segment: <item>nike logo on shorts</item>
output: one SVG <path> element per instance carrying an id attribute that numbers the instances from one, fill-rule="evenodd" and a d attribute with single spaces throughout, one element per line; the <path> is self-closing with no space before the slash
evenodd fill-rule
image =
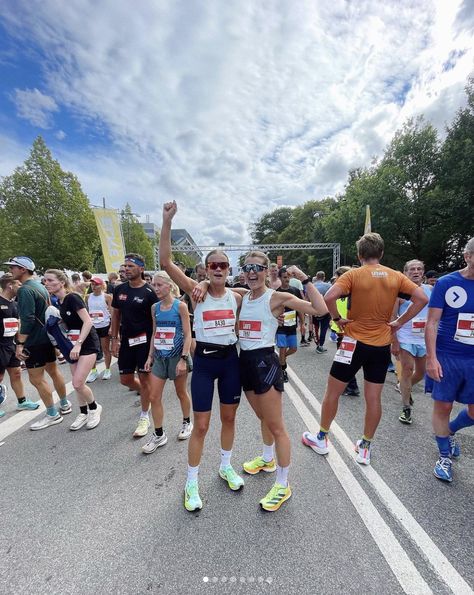
<path id="1" fill-rule="evenodd" d="M 204 355 L 215 353 L 218 351 L 216 350 L 209 350 L 211 351 L 204 349 L 203 352 Z"/>

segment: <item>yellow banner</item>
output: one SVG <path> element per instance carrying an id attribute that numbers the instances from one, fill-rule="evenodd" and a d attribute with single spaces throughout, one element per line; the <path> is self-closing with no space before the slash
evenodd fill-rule
<path id="1" fill-rule="evenodd" d="M 372 232 L 371 231 L 371 219 L 370 206 L 368 205 L 366 205 L 366 216 L 365 223 L 364 234 Z"/>
<path id="2" fill-rule="evenodd" d="M 95 208 L 93 210 L 99 234 L 107 273 L 113 272 L 117 272 L 120 266 L 124 261 L 125 252 L 119 216 L 117 211 L 111 209 Z"/>

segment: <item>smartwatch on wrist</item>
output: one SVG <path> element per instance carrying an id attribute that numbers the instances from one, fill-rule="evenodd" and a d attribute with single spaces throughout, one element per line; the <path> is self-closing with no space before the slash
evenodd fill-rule
<path id="1" fill-rule="evenodd" d="M 183 355 L 185 354 L 181 355 L 180 357 L 182 360 L 187 361 L 187 360 L 189 356 L 190 355 Z"/>
<path id="2" fill-rule="evenodd" d="M 331 319 L 335 322 L 336 322 L 340 321 L 342 317 L 341 316 L 338 316 L 334 317 Z"/>
<path id="3" fill-rule="evenodd" d="M 302 283 L 302 285 L 305 285 L 309 283 L 310 282 L 310 278 L 308 277 L 300 283 Z"/>

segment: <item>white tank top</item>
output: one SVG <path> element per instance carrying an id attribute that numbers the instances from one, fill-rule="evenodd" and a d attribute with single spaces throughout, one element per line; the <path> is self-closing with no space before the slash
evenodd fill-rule
<path id="1" fill-rule="evenodd" d="M 417 315 L 401 327 L 397 332 L 397 337 L 399 342 L 408 344 L 425 345 L 425 328 L 428 311 L 428 303 Z M 409 299 L 401 304 L 398 313 L 400 316 L 404 313 L 412 303 Z M 428 285 L 422 284 L 421 286 L 426 296 L 430 299 L 432 287 Z"/>
<path id="2" fill-rule="evenodd" d="M 250 292 L 243 297 L 239 321 L 239 340 L 241 349 L 246 351 L 275 346 L 275 337 L 278 327 L 278 319 L 273 315 L 270 305 L 270 300 L 275 290 L 268 288 L 260 298 L 250 300 Z"/>
<path id="3" fill-rule="evenodd" d="M 110 323 L 111 318 L 107 306 L 105 299 L 104 294 L 97 296 L 93 294 L 89 294 L 88 301 L 88 310 L 94 326 L 96 328 L 103 328 L 107 327 Z"/>
<path id="4" fill-rule="evenodd" d="M 225 295 L 218 298 L 213 297 L 208 293 L 204 302 L 196 304 L 194 311 L 194 320 L 193 324 L 197 342 L 211 343 L 221 345 L 231 345 L 237 343 L 237 336 L 235 330 L 237 307 L 236 299 L 233 293 L 230 289 L 226 289 Z"/>

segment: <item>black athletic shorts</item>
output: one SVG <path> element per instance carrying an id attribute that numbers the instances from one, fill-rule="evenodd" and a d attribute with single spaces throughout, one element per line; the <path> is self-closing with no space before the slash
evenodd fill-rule
<path id="1" fill-rule="evenodd" d="M 146 343 L 135 345 L 131 347 L 129 346 L 128 339 L 122 338 L 118 356 L 118 366 L 120 375 L 129 374 L 134 374 L 136 370 L 140 373 L 146 373 L 144 367 L 148 358 L 151 338 L 148 339 Z"/>
<path id="2" fill-rule="evenodd" d="M 16 348 L 14 344 L 4 345 L 0 345 L 0 374 L 4 374 L 7 368 L 15 368 L 20 367 L 20 360 L 17 359 L 15 354 L 16 352 Z"/>
<path id="3" fill-rule="evenodd" d="M 277 355 L 272 347 L 246 351 L 240 349 L 240 372 L 242 385 L 244 391 L 252 391 L 256 394 L 263 394 L 269 391 L 273 386 L 278 392 L 283 392 L 284 388 L 283 378 L 281 366 Z"/>
<path id="4" fill-rule="evenodd" d="M 52 363 L 56 361 L 56 353 L 55 349 L 51 343 L 35 345 L 25 347 L 29 352 L 30 355 L 28 357 L 25 361 L 26 368 L 29 369 L 44 367 L 48 363 Z"/>
<path id="5" fill-rule="evenodd" d="M 341 382 L 349 382 L 361 368 L 363 369 L 364 379 L 369 382 L 382 385 L 385 381 L 388 366 L 391 360 L 391 356 L 390 345 L 382 346 L 373 346 L 357 341 L 351 363 L 349 364 L 334 361 L 330 371 L 330 375 Z"/>
<path id="6" fill-rule="evenodd" d="M 109 334 L 110 325 L 107 326 L 102 328 L 96 328 L 96 331 L 99 338 L 103 338 L 108 336 Z"/>

